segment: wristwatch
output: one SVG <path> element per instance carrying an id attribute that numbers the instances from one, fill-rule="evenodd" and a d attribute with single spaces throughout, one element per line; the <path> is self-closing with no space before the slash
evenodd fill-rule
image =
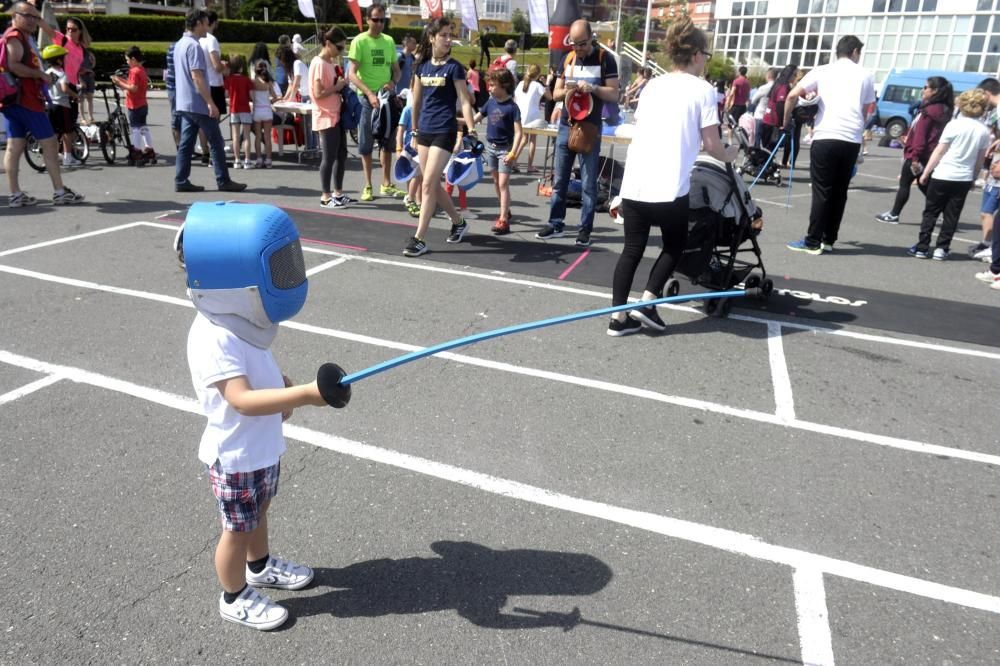
<path id="1" fill-rule="evenodd" d="M 419 130 L 415 128 L 412 130 L 411 131 L 411 136 L 419 136 Z"/>

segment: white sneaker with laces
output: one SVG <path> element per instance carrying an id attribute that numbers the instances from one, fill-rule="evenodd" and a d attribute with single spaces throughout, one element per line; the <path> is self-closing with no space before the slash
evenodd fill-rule
<path id="1" fill-rule="evenodd" d="M 65 155 L 63 158 L 62 165 L 67 167 L 80 166 L 82 165 L 82 162 L 71 155 Z"/>
<path id="2" fill-rule="evenodd" d="M 232 604 L 226 604 L 224 594 L 220 595 L 219 604 L 220 614 L 225 620 L 263 631 L 274 629 L 283 624 L 288 619 L 288 610 L 273 602 L 267 597 L 248 585 Z"/>
<path id="3" fill-rule="evenodd" d="M 992 261 L 992 247 L 986 247 L 979 250 L 972 255 L 973 260 L 979 260 L 988 263 Z"/>
<path id="4" fill-rule="evenodd" d="M 975 274 L 976 279 L 992 285 L 1000 283 L 1000 274 L 995 274 L 989 269 L 985 270 L 985 271 Z"/>
<path id="5" fill-rule="evenodd" d="M 53 194 L 53 205 L 64 205 L 75 204 L 83 201 L 85 197 L 81 194 L 75 192 L 66 186 L 61 193 L 57 192 Z"/>
<path id="6" fill-rule="evenodd" d="M 259 587 L 269 587 L 288 590 L 298 590 L 304 588 L 313 580 L 314 574 L 313 570 L 306 566 L 296 564 L 286 559 L 271 557 L 263 570 L 259 573 L 253 573 L 247 566 L 246 571 L 246 580 L 249 585 Z"/>

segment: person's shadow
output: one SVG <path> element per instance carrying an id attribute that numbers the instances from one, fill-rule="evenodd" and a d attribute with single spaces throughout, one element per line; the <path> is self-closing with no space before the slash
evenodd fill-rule
<path id="1" fill-rule="evenodd" d="M 585 554 L 526 549 L 496 550 L 470 542 L 438 541 L 430 546 L 439 557 L 370 560 L 338 569 L 317 567 L 313 586 L 339 588 L 318 596 L 283 599 L 281 603 L 296 617 L 328 613 L 336 617 L 373 617 L 394 614 L 420 613 L 453 609 L 477 626 L 501 629 L 520 629 L 567 625 L 568 619 L 562 614 L 506 614 L 501 612 L 511 595 L 573 596 L 594 594 L 605 587 L 612 577 L 612 570 L 597 558 Z"/>

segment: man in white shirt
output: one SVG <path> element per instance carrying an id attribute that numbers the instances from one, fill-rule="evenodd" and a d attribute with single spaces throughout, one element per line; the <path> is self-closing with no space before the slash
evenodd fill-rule
<path id="1" fill-rule="evenodd" d="M 812 202 L 808 229 L 805 238 L 788 243 L 787 248 L 816 255 L 831 251 L 837 238 L 847 200 L 847 191 L 860 151 L 865 120 L 876 101 L 873 76 L 858 64 L 863 44 L 856 36 L 841 37 L 837 45 L 835 62 L 812 69 L 789 93 L 785 102 L 782 128 L 785 132 L 793 129 L 792 114 L 800 98 L 813 91 L 819 98 L 810 157 L 810 173 L 812 185 Z"/>
<path id="2" fill-rule="evenodd" d="M 761 141 L 763 126 L 763 121 L 766 110 L 768 97 L 773 87 L 775 79 L 777 75 L 777 68 L 769 68 L 766 74 L 766 83 L 762 85 L 756 90 L 751 99 L 750 106 L 753 110 L 753 114 L 755 126 L 754 143 L 754 147 L 761 148 Z"/>
<path id="3" fill-rule="evenodd" d="M 214 31 L 218 26 L 219 15 L 214 11 L 207 11 L 209 23 L 206 35 L 199 39 L 199 44 L 205 53 L 206 63 L 206 77 L 212 99 L 219 111 L 220 116 L 226 114 L 227 108 L 223 77 L 224 65 L 221 59 L 221 50 L 220 43 L 214 35 Z M 209 153 L 208 144 L 203 131 L 200 135 L 200 141 L 202 148 L 202 161 L 207 164 L 209 160 Z"/>

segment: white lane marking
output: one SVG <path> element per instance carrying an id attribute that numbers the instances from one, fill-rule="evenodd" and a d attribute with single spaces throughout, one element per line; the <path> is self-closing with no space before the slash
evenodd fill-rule
<path id="1" fill-rule="evenodd" d="M 4 394 L 0 395 L 0 405 L 7 404 L 41 389 L 51 385 L 65 378 L 58 374 L 50 374 L 23 386 L 8 392 Z"/>
<path id="2" fill-rule="evenodd" d="M 856 172 L 856 176 L 861 176 L 869 178 L 888 181 L 895 182 L 899 182 L 899 177 L 888 177 L 860 172 Z"/>
<path id="3" fill-rule="evenodd" d="M 786 422 L 774 414 L 729 406 L 696 399 L 663 394 L 655 391 L 533 368 L 509 364 L 450 352 L 443 352 L 432 356 L 469 365 L 610 392 L 708 412 L 732 416 L 763 423 L 787 427 L 913 452 L 947 457 L 992 465 L 1000 466 L 1000 456 L 930 444 L 794 419 Z M 193 304 L 189 300 L 45 274 L 18 268 L 0 265 L 0 271 L 51 282 L 134 297 L 191 308 Z M 286 320 L 281 326 L 294 330 L 407 352 L 419 350 L 425 347 Z"/>
<path id="4" fill-rule="evenodd" d="M 768 326 L 768 344 L 769 360 L 776 408 L 775 415 L 783 421 L 790 422 L 795 420 L 793 393 L 783 348 L 782 331 L 781 325 L 772 321 Z"/>
<path id="5" fill-rule="evenodd" d="M 65 237 L 62 237 L 25 246 L 0 251 L 0 257 L 6 256 L 50 246 L 74 241 L 95 236 L 119 231 L 139 226 L 144 226 L 146 222 L 133 222 L 126 224 L 105 228 Z"/>
<path id="6" fill-rule="evenodd" d="M 766 199 L 758 197 L 754 197 L 754 203 L 763 203 L 775 206 L 782 208 L 790 209 L 795 207 L 782 202 L 773 201 Z"/>
<path id="7" fill-rule="evenodd" d="M 329 268 L 337 266 L 346 262 L 348 258 L 344 257 L 340 257 L 313 267 L 306 271 L 306 276 L 310 277 Z"/>
<path id="8" fill-rule="evenodd" d="M 493 494 L 608 521 L 753 558 L 809 571 L 821 572 L 856 581 L 989 612 L 1000 614 L 1000 597 L 933 582 L 792 548 L 767 543 L 754 536 L 730 530 L 574 497 L 518 482 L 370 445 L 302 427 L 284 423 L 284 434 L 289 438 L 345 455 L 384 464 L 467 486 Z M 68 380 L 110 390 L 201 416 L 200 405 L 193 399 L 74 367 L 58 365 L 0 350 L 0 362 L 35 371 L 60 375 Z"/>
<path id="9" fill-rule="evenodd" d="M 834 666 L 834 658 L 822 570 L 800 568 L 793 571 L 793 582 L 802 662 L 804 666 Z"/>
<path id="10" fill-rule="evenodd" d="M 485 274 L 442 267 L 424 262 L 418 263 L 409 263 L 376 258 L 370 256 L 347 254 L 327 249 L 303 247 L 304 251 L 337 256 L 342 256 L 352 260 L 487 280 L 598 298 L 604 300 L 611 300 L 611 293 L 508 277 L 502 274 Z M 844 336 L 884 344 L 905 346 L 946 353 L 951 353 L 1000 360 L 1000 353 L 996 353 L 932 343 L 919 342 L 887 336 L 855 332 L 843 329 L 736 314 L 730 314 L 730 319 L 767 325 L 777 320 L 783 326 L 812 332 Z M 680 312 L 700 314 L 701 310 L 692 306 L 667 304 L 660 307 Z M 160 224 L 148 222 L 142 222 L 138 224 L 176 231 L 177 225 Z M 629 302 L 635 302 L 640 299 L 630 297 Z"/>

